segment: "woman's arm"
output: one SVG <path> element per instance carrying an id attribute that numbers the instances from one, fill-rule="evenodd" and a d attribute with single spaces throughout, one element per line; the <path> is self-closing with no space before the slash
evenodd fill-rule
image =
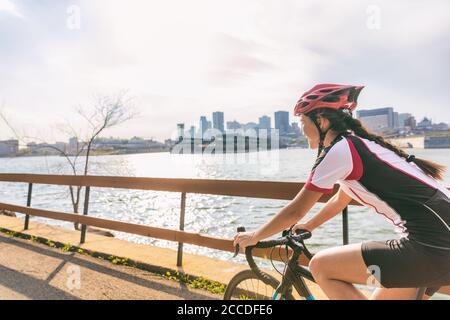
<path id="1" fill-rule="evenodd" d="M 302 188 L 302 189 L 291 202 L 286 205 L 280 212 L 267 223 L 258 229 L 254 234 L 252 240 L 256 242 L 269 237 L 282 231 L 290 227 L 306 215 L 306 214 L 320 198 L 323 194 L 320 192 L 313 191 Z"/>
<path id="2" fill-rule="evenodd" d="M 310 231 L 312 231 L 329 220 L 334 217 L 338 214 L 351 202 L 352 198 L 349 196 L 340 188 L 338 192 L 334 195 L 318 213 L 308 221 L 301 225 L 298 225 Z M 297 225 L 294 230 L 296 229 Z"/>

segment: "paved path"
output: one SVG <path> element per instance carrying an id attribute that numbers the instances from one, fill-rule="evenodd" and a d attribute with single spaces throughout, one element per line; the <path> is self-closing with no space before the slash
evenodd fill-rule
<path id="1" fill-rule="evenodd" d="M 169 299 L 220 299 L 221 297 L 203 290 L 194 290 L 174 281 L 170 281 L 151 273 L 130 267 L 114 265 L 110 262 L 79 254 L 69 253 L 43 245 L 20 239 L 12 238 L 0 233 L 0 300 L 7 299 L 49 299 L 53 300 L 68 299 L 148 299 L 152 300 Z"/>

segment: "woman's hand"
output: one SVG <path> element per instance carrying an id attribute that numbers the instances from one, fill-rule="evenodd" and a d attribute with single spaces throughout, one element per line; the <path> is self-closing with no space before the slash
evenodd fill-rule
<path id="1" fill-rule="evenodd" d="M 255 232 L 240 232 L 235 235 L 233 245 L 235 246 L 239 244 L 240 249 L 244 249 L 249 246 L 253 246 L 256 245 L 259 240 L 255 238 Z"/>
<path id="2" fill-rule="evenodd" d="M 299 223 L 295 225 L 294 226 L 292 229 L 292 233 L 296 234 L 295 233 L 295 231 L 299 229 L 302 230 L 306 230 L 310 232 L 312 232 L 314 228 L 312 228 L 312 226 L 307 223 Z"/>

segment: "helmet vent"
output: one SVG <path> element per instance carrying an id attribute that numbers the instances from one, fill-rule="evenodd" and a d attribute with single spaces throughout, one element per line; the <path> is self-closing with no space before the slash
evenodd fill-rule
<path id="1" fill-rule="evenodd" d="M 325 97 L 320 101 L 327 102 L 338 102 L 340 101 L 340 97 L 337 95 L 330 95 Z"/>
<path id="2" fill-rule="evenodd" d="M 348 98 L 348 102 L 353 102 L 354 100 L 354 98 L 356 91 L 354 88 L 352 88 L 349 93 Z"/>

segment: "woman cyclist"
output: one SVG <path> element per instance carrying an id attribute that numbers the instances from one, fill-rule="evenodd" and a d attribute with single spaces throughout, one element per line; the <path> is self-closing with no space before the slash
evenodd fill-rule
<path id="1" fill-rule="evenodd" d="M 415 299 L 418 287 L 426 287 L 428 296 L 443 286 L 450 284 L 450 192 L 436 180 L 442 180 L 445 167 L 436 163 L 409 155 L 380 137 L 368 131 L 352 114 L 357 104 L 357 98 L 363 86 L 321 84 L 314 87 L 302 95 L 295 107 L 295 115 L 299 116 L 304 132 L 312 149 L 318 148 L 318 156 L 304 188 L 274 218 L 254 232 L 244 232 L 236 234 L 234 243 L 243 247 L 254 245 L 258 242 L 294 225 L 293 229 L 305 229 L 312 231 L 342 211 L 353 199 L 389 220 L 401 234 L 400 239 L 384 241 L 371 241 L 326 249 L 317 253 L 310 262 L 309 267 L 316 281 L 330 299 L 367 299 L 353 284 L 375 283 L 377 287 L 370 299 Z M 298 223 L 314 205 L 324 193 L 332 193 L 335 182 L 340 186 L 339 190 L 311 220 L 302 223 Z"/>

